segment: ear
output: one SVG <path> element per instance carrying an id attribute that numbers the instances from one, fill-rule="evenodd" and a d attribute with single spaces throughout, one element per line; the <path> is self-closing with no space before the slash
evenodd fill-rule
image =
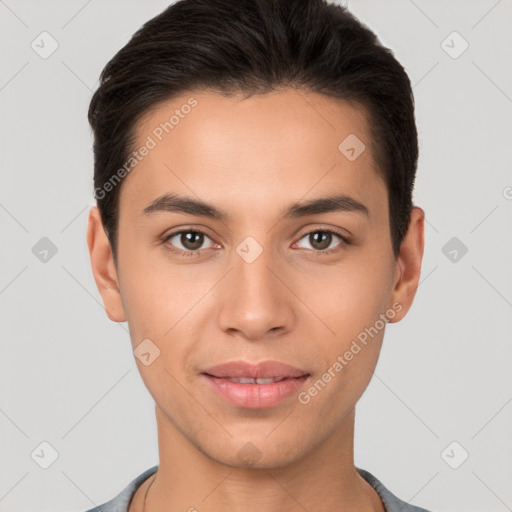
<path id="1" fill-rule="evenodd" d="M 391 299 L 391 304 L 396 303 L 401 304 L 401 309 L 396 308 L 396 315 L 391 319 L 389 319 L 389 323 L 399 322 L 406 315 L 412 304 L 419 282 L 422 261 L 424 249 L 424 221 L 425 213 L 420 207 L 414 207 L 411 212 L 409 224 L 407 232 L 401 245 L 396 264 L 395 283 Z"/>
<path id="2" fill-rule="evenodd" d="M 106 312 L 110 320 L 117 322 L 122 322 L 126 320 L 125 312 L 122 303 L 117 272 L 114 262 L 113 256 L 110 244 L 106 235 L 99 210 L 95 205 L 89 213 L 87 232 L 87 240 L 92 270 L 97 287 L 101 295 Z"/>

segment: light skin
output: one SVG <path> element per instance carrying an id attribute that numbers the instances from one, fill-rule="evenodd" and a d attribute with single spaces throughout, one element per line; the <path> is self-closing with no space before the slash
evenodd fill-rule
<path id="1" fill-rule="evenodd" d="M 385 328 L 380 330 L 308 404 L 301 403 L 295 395 L 268 409 L 236 408 L 214 393 L 198 374 L 207 367 L 238 359 L 254 363 L 267 360 L 284 362 L 310 373 L 306 391 L 348 350 L 353 340 L 397 303 L 402 307 L 389 322 L 399 322 L 410 309 L 419 280 L 424 244 L 424 211 L 415 206 L 398 257 L 393 256 L 389 223 L 387 188 L 376 170 L 366 115 L 362 107 L 310 92 L 287 89 L 263 95 L 226 97 L 214 92 L 193 91 L 162 104 L 138 122 L 136 147 L 140 147 L 155 128 L 193 95 L 198 105 L 125 177 L 120 196 L 117 268 L 96 207 L 90 210 L 87 236 L 93 274 L 110 320 L 128 322 L 133 350 L 145 339 L 151 339 L 161 353 L 148 367 L 135 359 L 144 382 L 155 401 L 160 460 L 158 472 L 138 489 L 129 512 L 141 512 L 147 487 L 146 512 L 195 510 L 199 512 L 304 511 L 385 511 L 377 494 L 355 470 L 353 452 L 355 405 L 369 383 L 379 355 Z M 153 201 L 164 194 L 175 194 L 210 204 L 227 215 L 225 219 L 168 211 L 143 212 Z M 367 211 L 349 209 L 299 216 L 282 216 L 291 205 L 341 193 L 364 205 Z M 367 149 L 352 162 L 337 147 L 349 134 L 356 134 Z M 263 252 L 249 264 L 235 250 L 249 236 L 256 240 Z M 207 235 L 189 241 L 175 232 L 201 230 Z M 252 446 L 253 459 L 244 458 L 242 447 Z M 335 234 L 320 236 L 328 230 L 337 230 L 347 241 Z M 171 252 L 171 248 L 189 253 L 193 256 Z"/>

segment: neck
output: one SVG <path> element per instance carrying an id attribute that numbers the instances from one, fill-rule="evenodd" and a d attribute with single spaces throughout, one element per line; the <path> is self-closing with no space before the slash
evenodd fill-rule
<path id="1" fill-rule="evenodd" d="M 353 460 L 354 410 L 347 416 L 339 427 L 317 446 L 313 447 L 303 456 L 285 464 L 273 464 L 264 460 L 272 461 L 272 453 L 265 459 L 265 454 L 259 453 L 252 464 L 245 459 L 245 463 L 225 464 L 205 453 L 191 441 L 195 435 L 183 435 L 156 405 L 160 461 L 157 473 L 145 481 L 132 501 L 130 512 L 183 511 L 218 512 L 228 510 L 234 512 L 252 512 L 264 510 L 270 512 L 315 510 L 317 512 L 357 510 L 363 512 L 377 511 L 385 512 L 377 493 L 356 471 Z M 249 445 L 245 448 L 250 455 Z"/>

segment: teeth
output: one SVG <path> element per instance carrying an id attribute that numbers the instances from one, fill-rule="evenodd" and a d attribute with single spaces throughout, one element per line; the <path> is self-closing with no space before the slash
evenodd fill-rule
<path id="1" fill-rule="evenodd" d="M 228 380 L 232 380 L 230 381 L 235 382 L 243 384 L 252 384 L 256 383 L 256 379 L 250 378 L 231 378 Z"/>
<path id="2" fill-rule="evenodd" d="M 267 384 L 275 382 L 282 379 L 276 378 L 262 378 L 260 379 L 255 379 L 257 384 Z"/>
<path id="3" fill-rule="evenodd" d="M 243 378 L 232 378 L 226 379 L 234 382 L 244 384 L 268 384 L 282 380 L 284 379 L 282 378 L 257 378 L 259 379 L 251 378 L 245 378 L 241 377 Z"/>

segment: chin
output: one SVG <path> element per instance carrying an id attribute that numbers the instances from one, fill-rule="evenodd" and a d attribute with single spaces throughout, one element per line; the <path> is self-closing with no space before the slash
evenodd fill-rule
<path id="1" fill-rule="evenodd" d="M 208 457 L 220 464 L 230 467 L 240 469 L 259 469 L 263 470 L 279 468 L 287 466 L 297 461 L 303 455 L 298 451 L 297 446 L 304 448 L 303 438 L 299 443 L 294 443 L 290 440 L 285 443 L 281 441 L 274 443 L 271 440 L 263 438 L 261 442 L 257 440 L 249 441 L 239 441 L 231 443 L 231 446 L 223 448 L 217 444 L 205 453 Z"/>

